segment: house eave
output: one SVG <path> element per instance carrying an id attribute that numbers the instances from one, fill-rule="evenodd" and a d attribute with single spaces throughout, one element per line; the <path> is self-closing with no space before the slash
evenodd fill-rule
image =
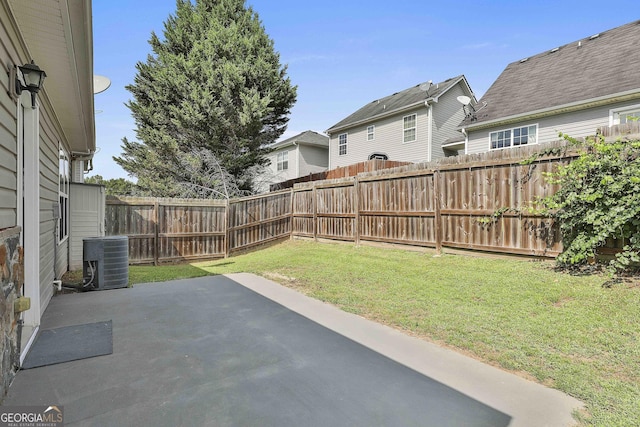
<path id="1" fill-rule="evenodd" d="M 413 110 L 421 106 L 426 106 L 433 102 L 437 102 L 432 98 L 427 98 L 427 99 L 410 104 L 403 107 L 398 108 L 384 112 L 374 116 L 347 124 L 337 127 L 333 127 L 325 131 L 326 134 L 330 136 L 338 132 L 351 128 L 369 123 L 374 122 L 383 118 L 391 116 L 408 111 Z"/>
<path id="2" fill-rule="evenodd" d="M 533 111 L 495 119 L 477 123 L 464 124 L 458 127 L 458 130 L 465 129 L 469 131 L 473 131 L 505 125 L 511 124 L 517 122 L 532 120 L 560 114 L 573 112 L 601 106 L 640 98 L 640 89 L 633 89 L 633 90 L 622 92 L 616 94 L 583 100 L 558 106 L 550 107 Z"/>
<path id="3" fill-rule="evenodd" d="M 26 56 L 19 60 L 23 62 L 34 60 L 39 67 L 47 72 L 48 76 L 38 96 L 39 102 L 47 107 L 58 123 L 65 143 L 71 151 L 91 155 L 96 150 L 93 87 L 93 45 L 92 8 L 90 0 L 61 0 L 54 2 L 27 2 L 23 0 L 9 0 L 8 5 L 22 40 Z"/>
<path id="4" fill-rule="evenodd" d="M 467 91 L 474 101 L 476 101 L 475 96 L 473 93 L 465 76 L 462 75 L 457 78 L 448 84 L 448 87 L 441 92 L 437 94 L 437 96 L 427 98 L 402 107 L 391 110 L 363 119 L 339 126 L 332 127 L 325 131 L 326 134 L 330 136 L 335 133 L 349 129 L 353 127 L 360 126 L 391 116 L 415 109 L 423 105 L 426 107 L 433 104 L 438 103 L 440 98 L 461 82 L 463 82 L 465 90 Z"/>
<path id="5" fill-rule="evenodd" d="M 462 141 L 458 141 L 445 144 L 442 144 L 441 148 L 445 149 L 454 150 L 464 150 L 466 145 L 466 143 L 463 139 Z"/>

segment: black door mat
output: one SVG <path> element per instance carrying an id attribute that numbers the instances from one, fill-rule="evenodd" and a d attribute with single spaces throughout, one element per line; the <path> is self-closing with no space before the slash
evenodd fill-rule
<path id="1" fill-rule="evenodd" d="M 21 367 L 23 369 L 28 369 L 110 354 L 113 352 L 112 321 L 108 321 L 77 325 L 45 330 L 40 332 Z"/>

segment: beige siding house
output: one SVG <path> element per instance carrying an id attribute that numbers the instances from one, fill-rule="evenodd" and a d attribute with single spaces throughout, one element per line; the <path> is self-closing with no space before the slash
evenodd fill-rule
<path id="1" fill-rule="evenodd" d="M 598 128 L 624 123 L 632 117 L 640 117 L 640 52 L 637 45 L 640 40 L 640 20 L 612 29 L 591 35 L 582 39 L 509 64 L 461 124 L 460 129 L 466 136 L 466 153 L 475 153 L 524 145 L 537 144 L 558 140 L 561 133 L 577 138 L 595 135 Z"/>
<path id="2" fill-rule="evenodd" d="M 93 99 L 93 61 L 91 0 L 28 1 L 20 0 L 2 0 L 0 6 L 0 58 L 6 69 L 5 78 L 0 79 L 0 186 L 0 263 L 2 292 L 0 327 L 5 338 L 2 342 L 2 382 L 0 392 L 4 393 L 12 374 L 25 356 L 37 333 L 41 317 L 54 292 L 54 281 L 67 271 L 70 227 L 69 207 L 72 164 L 86 166 L 95 150 L 95 137 Z M 17 93 L 16 78 L 20 81 L 20 86 L 27 86 L 18 67 L 33 61 L 47 74 L 43 87 L 33 98 L 28 90 Z M 23 296 L 19 310 L 14 312 L 14 300 Z"/>
<path id="3" fill-rule="evenodd" d="M 462 104 L 456 99 L 461 96 L 469 97 L 475 103 L 471 89 L 465 77 L 461 75 L 436 84 L 427 82 L 373 101 L 336 124 L 326 131 L 330 138 L 329 147 L 329 168 L 331 169 L 377 158 L 396 161 L 421 162 L 436 160 L 448 155 L 457 154 L 455 150 L 449 150 L 446 146 L 448 140 L 459 134 L 456 129 L 465 115 Z"/>
<path id="4" fill-rule="evenodd" d="M 285 140 L 274 143 L 271 147 L 273 150 L 268 156 L 270 163 L 266 171 L 263 175 L 259 190 L 263 192 L 268 191 L 270 185 L 327 170 L 328 166 L 328 155 L 329 139 L 328 137 L 310 130 L 301 133 Z"/>

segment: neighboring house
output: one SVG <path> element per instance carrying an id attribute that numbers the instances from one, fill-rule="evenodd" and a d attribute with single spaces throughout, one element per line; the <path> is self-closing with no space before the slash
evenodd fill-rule
<path id="1" fill-rule="evenodd" d="M 270 147 L 274 150 L 267 156 L 271 163 L 268 167 L 268 171 L 264 176 L 264 182 L 261 183 L 260 191 L 269 191 L 269 185 L 327 170 L 328 166 L 328 155 L 329 139 L 328 137 L 309 130 L 287 139 L 275 143 Z"/>
<path id="2" fill-rule="evenodd" d="M 331 169 L 373 159 L 413 162 L 433 161 L 446 156 L 457 154 L 456 149 L 448 149 L 444 142 L 460 134 L 456 129 L 465 116 L 463 105 L 456 99 L 461 96 L 470 98 L 471 103 L 475 104 L 475 98 L 465 77 L 461 75 L 436 84 L 427 82 L 370 102 L 326 131 L 330 138 L 329 168 Z"/>
<path id="3" fill-rule="evenodd" d="M 26 1 L 22 0 L 2 0 L 0 4 L 0 58 L 7 71 L 1 80 L 0 101 L 0 218 L 0 303 L 1 363 L 1 398 L 37 333 L 41 317 L 54 292 L 54 283 L 68 268 L 70 224 L 69 214 L 72 176 L 80 176 L 88 166 L 95 151 L 92 16 L 91 0 Z M 23 75 L 17 67 L 32 61 L 47 73 L 43 86 L 33 98 L 27 89 L 18 94 L 15 77 Z M 15 305 L 16 298 L 23 296 Z"/>
<path id="4" fill-rule="evenodd" d="M 509 64 L 481 99 L 473 112 L 460 124 L 460 129 L 466 136 L 466 153 L 474 153 L 559 140 L 559 132 L 577 138 L 595 135 L 596 129 L 626 122 L 629 118 L 640 116 L 640 21 L 636 21 L 547 51 Z"/>

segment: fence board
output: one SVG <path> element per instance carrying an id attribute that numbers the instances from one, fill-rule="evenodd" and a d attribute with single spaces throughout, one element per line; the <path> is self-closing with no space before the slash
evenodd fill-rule
<path id="1" fill-rule="evenodd" d="M 291 212 L 283 207 L 290 206 L 291 192 L 270 194 L 227 202 L 216 200 L 138 198 L 128 197 L 117 198 L 109 197 L 106 204 L 107 235 L 128 235 L 130 244 L 129 259 L 130 264 L 171 262 L 182 260 L 211 259 L 228 256 L 231 251 L 247 248 L 279 238 L 289 237 L 291 232 Z"/>
<path id="2" fill-rule="evenodd" d="M 291 234 L 292 214 L 292 196 L 289 190 L 230 201 L 228 207 L 229 222 L 228 223 L 229 253 L 236 251 L 249 249 L 261 244 L 284 238 L 289 238 Z"/>
<path id="3" fill-rule="evenodd" d="M 107 235 L 129 235 L 131 263 L 152 262 L 221 257 L 275 240 L 297 236 L 347 241 L 372 241 L 440 248 L 445 247 L 551 257 L 556 256 L 562 249 L 559 227 L 552 220 L 529 211 L 532 202 L 555 193 L 559 187 L 545 179 L 545 175 L 575 157 L 576 152 L 549 155 L 526 164 L 519 162 L 544 147 L 524 147 L 475 155 L 447 158 L 438 163 L 403 166 L 383 171 L 374 171 L 348 178 L 296 184 L 293 189 L 228 201 L 129 198 L 107 199 Z"/>
<path id="4" fill-rule="evenodd" d="M 294 187 L 294 215 L 293 235 L 310 236 L 313 230 L 317 236 L 330 239 L 353 241 L 364 240 L 424 246 L 459 248 L 554 257 L 562 250 L 559 228 L 550 220 L 528 211 L 531 202 L 554 193 L 559 188 L 548 183 L 544 175 L 576 156 L 574 151 L 550 155 L 533 160 L 531 164 L 521 164 L 521 160 L 529 158 L 543 147 L 523 147 L 519 149 L 505 150 L 444 160 L 438 163 L 405 166 L 358 175 L 355 178 L 299 184 Z M 564 141 L 551 146 L 566 147 Z"/>

